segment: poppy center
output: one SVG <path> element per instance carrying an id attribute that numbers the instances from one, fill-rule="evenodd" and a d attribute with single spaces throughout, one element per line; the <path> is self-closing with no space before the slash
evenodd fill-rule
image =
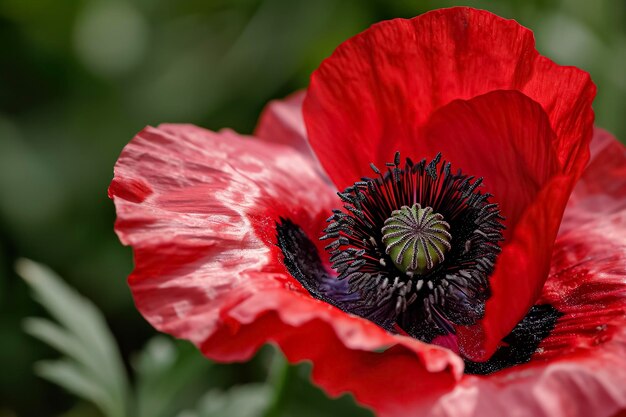
<path id="1" fill-rule="evenodd" d="M 449 232 L 450 227 L 441 214 L 433 212 L 431 207 L 422 208 L 417 202 L 412 207 L 404 206 L 397 210 L 393 211 L 391 217 L 385 220 L 382 230 L 382 241 L 386 246 L 386 254 L 390 256 L 396 267 L 403 272 L 411 274 L 423 274 L 444 261 L 446 252 L 451 248 L 450 241 L 452 237 Z"/>
<path id="2" fill-rule="evenodd" d="M 436 336 L 455 333 L 455 325 L 472 325 L 484 315 L 484 302 L 490 297 L 489 277 L 494 268 L 504 227 L 498 205 L 489 201 L 491 194 L 481 192 L 482 179 L 465 174 L 460 170 L 453 172 L 450 162 L 442 162 L 440 153 L 430 162 L 425 160 L 415 163 L 407 157 L 403 164 L 397 152 L 392 163 L 387 163 L 385 172 L 371 164 L 375 177 L 364 177 L 338 194 L 344 204 L 342 209 L 334 209 L 321 239 L 332 241 L 324 248 L 329 251 L 331 266 L 335 270 L 337 283 L 332 289 L 346 288 L 341 300 L 350 300 L 340 308 L 369 319 L 391 331 L 400 329 L 414 337 L 429 342 Z"/>

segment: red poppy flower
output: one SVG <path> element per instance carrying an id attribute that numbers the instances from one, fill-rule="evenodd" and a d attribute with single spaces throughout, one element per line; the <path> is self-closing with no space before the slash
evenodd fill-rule
<path id="1" fill-rule="evenodd" d="M 165 125 L 144 129 L 126 146 L 117 163 L 109 193 L 117 208 L 116 230 L 123 243 L 133 246 L 136 266 L 129 281 L 138 309 L 157 329 L 194 342 L 207 357 L 222 361 L 248 360 L 263 343 L 277 343 L 291 362 L 308 359 L 314 362 L 312 378 L 332 396 L 347 391 L 383 416 L 430 415 L 610 416 L 626 407 L 626 150 L 606 132 L 593 129 L 592 101 L 596 90 L 588 75 L 576 68 L 559 66 L 536 52 L 531 32 L 512 21 L 466 7 L 431 12 L 410 20 L 399 19 L 380 23 L 342 44 L 313 75 L 305 98 L 302 93 L 268 106 L 253 138 L 227 131 L 215 133 L 191 125 Z"/>

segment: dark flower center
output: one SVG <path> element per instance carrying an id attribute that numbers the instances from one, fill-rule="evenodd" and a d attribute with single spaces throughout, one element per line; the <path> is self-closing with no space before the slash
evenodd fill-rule
<path id="1" fill-rule="evenodd" d="M 490 194 L 484 194 L 477 190 L 483 181 L 464 174 L 460 171 L 452 172 L 450 163 L 442 162 L 439 154 L 431 162 L 413 163 L 408 157 L 402 166 L 397 152 L 393 163 L 388 163 L 384 173 L 371 164 L 375 177 L 362 179 L 338 194 L 344 203 L 343 210 L 334 210 L 321 239 L 332 241 L 326 246 L 339 281 L 343 281 L 352 301 L 342 308 L 367 318 L 390 330 L 401 330 L 421 340 L 430 341 L 438 335 L 454 333 L 454 325 L 471 325 L 483 316 L 484 303 L 490 294 L 488 277 L 493 271 L 504 227 L 497 204 L 489 203 Z"/>
<path id="2" fill-rule="evenodd" d="M 415 165 L 409 158 L 401 167 L 399 153 L 384 173 L 372 165 L 375 177 L 362 179 L 338 195 L 344 202 L 343 210 L 334 210 L 322 240 L 332 240 L 326 247 L 336 274 L 331 273 L 324 264 L 315 245 L 299 225 L 287 218 L 280 218 L 276 225 L 277 244 L 283 254 L 286 268 L 312 296 L 347 312 L 369 319 L 391 332 L 405 333 L 429 343 L 437 336 L 455 333 L 455 325 L 471 325 L 483 316 L 485 300 L 490 296 L 489 281 L 502 241 L 503 219 L 496 204 L 489 202 L 490 194 L 482 194 L 478 189 L 482 181 L 458 171 L 453 174 L 449 163 L 440 163 L 440 154 L 427 164 L 425 159 Z M 543 339 L 548 336 L 562 314 L 551 306 L 546 304 L 534 306 L 523 320 L 503 340 L 503 344 L 488 361 L 479 363 L 465 359 L 465 372 L 472 374 L 489 374 L 514 365 L 528 362 Z"/>

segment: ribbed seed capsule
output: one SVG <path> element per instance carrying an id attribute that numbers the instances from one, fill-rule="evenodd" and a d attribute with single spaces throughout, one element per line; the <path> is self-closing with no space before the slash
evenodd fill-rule
<path id="1" fill-rule="evenodd" d="M 382 240 L 386 247 L 386 251 L 398 269 L 408 273 L 423 274 L 427 272 L 444 261 L 446 252 L 450 250 L 451 236 L 449 232 L 450 227 L 441 214 L 434 213 L 431 207 L 422 208 L 419 204 L 415 204 L 411 207 L 403 206 L 398 210 L 394 210 L 391 216 L 384 223 Z"/>

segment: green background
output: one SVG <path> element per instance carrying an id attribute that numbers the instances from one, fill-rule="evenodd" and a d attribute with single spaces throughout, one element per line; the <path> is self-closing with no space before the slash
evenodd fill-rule
<path id="1" fill-rule="evenodd" d="M 0 416 L 97 416 L 97 411 L 32 373 L 33 362 L 43 358 L 56 358 L 59 354 L 22 332 L 22 319 L 45 313 L 31 298 L 25 283 L 13 273 L 14 260 L 23 256 L 49 265 L 103 311 L 127 361 L 155 334 L 135 310 L 125 280 L 132 267 L 131 250 L 121 246 L 113 232 L 114 209 L 106 194 L 115 160 L 126 143 L 146 125 L 167 122 L 189 122 L 213 129 L 228 127 L 250 134 L 265 103 L 307 86 L 309 75 L 339 43 L 380 20 L 397 17 L 411 17 L 433 8 L 466 5 L 487 9 L 504 17 L 513 18 L 534 31 L 540 52 L 561 64 L 577 66 L 590 72 L 599 89 L 595 106 L 597 124 L 626 140 L 626 119 L 623 111 L 626 100 L 626 2 L 620 0 L 417 1 L 285 0 L 0 0 Z M 226 387 L 263 378 L 263 354 L 248 365 L 218 366 L 208 373 L 213 385 Z M 339 415 L 351 406 L 348 399 L 340 403 L 326 401 L 319 391 L 303 387 L 301 408 L 319 408 L 319 415 Z"/>

